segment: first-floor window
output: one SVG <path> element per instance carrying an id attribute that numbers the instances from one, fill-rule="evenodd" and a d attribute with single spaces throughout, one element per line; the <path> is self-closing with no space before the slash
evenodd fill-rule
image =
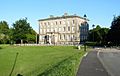
<path id="1" fill-rule="evenodd" d="M 63 31 L 65 31 L 65 27 L 63 27 Z"/>
<path id="2" fill-rule="evenodd" d="M 68 28 L 68 31 L 70 31 L 70 25 Z"/>
<path id="3" fill-rule="evenodd" d="M 61 39 L 62 39 L 60 34 L 59 36 L 61 41 Z"/>
<path id="4" fill-rule="evenodd" d="M 64 36 L 64 41 L 66 38 L 64 34 Z"/>

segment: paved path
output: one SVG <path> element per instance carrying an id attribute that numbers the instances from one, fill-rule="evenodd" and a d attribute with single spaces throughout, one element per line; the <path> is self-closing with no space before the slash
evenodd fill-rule
<path id="1" fill-rule="evenodd" d="M 97 57 L 97 51 L 92 51 L 90 52 L 89 52 L 87 56 L 82 59 L 80 66 L 77 73 L 77 76 L 111 76 L 109 75 L 108 75 L 107 71 L 106 71 L 101 63 Z"/>

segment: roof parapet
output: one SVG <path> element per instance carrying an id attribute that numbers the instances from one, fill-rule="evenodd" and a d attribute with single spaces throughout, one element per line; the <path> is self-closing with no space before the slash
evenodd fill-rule
<path id="1" fill-rule="evenodd" d="M 57 17 L 59 16 L 55 17 L 52 15 L 51 14 L 49 18 L 48 18 L 37 20 L 40 21 L 51 20 L 64 18 L 70 18 L 77 17 L 83 19 L 87 21 L 88 21 L 90 20 L 85 17 L 81 17 L 76 15 L 77 14 L 72 15 L 68 15 L 68 13 L 64 13 L 64 15 L 59 17 Z"/>

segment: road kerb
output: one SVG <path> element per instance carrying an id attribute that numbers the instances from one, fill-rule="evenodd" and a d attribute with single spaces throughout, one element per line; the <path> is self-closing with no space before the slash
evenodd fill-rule
<path id="1" fill-rule="evenodd" d="M 86 57 L 88 54 L 88 52 L 87 52 L 82 56 Z"/>
<path id="2" fill-rule="evenodd" d="M 103 66 L 106 70 L 110 76 L 115 76 L 111 73 L 113 72 L 110 72 L 110 71 L 107 66 L 106 67 L 103 61 L 100 57 L 99 55 L 100 51 L 100 49 L 97 53 L 97 57 L 102 64 Z"/>

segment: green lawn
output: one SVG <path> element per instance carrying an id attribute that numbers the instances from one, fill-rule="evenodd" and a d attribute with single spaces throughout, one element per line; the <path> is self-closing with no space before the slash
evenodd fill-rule
<path id="1" fill-rule="evenodd" d="M 16 55 L 17 51 L 19 53 L 17 59 L 15 67 L 11 76 L 16 76 L 18 74 L 22 74 L 24 76 L 75 76 L 79 63 L 81 58 L 84 53 L 83 51 L 80 51 L 76 49 L 72 46 L 21 46 L 23 47 L 17 46 L 0 46 L 0 76 L 9 76 L 9 75 L 11 71 L 15 60 Z"/>

